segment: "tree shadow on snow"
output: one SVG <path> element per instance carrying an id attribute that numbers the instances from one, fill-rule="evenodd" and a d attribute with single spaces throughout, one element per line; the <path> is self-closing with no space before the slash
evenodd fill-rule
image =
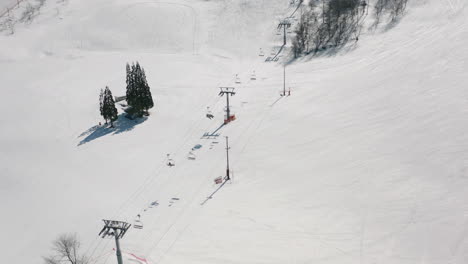
<path id="1" fill-rule="evenodd" d="M 291 65 L 297 62 L 309 62 L 316 58 L 335 57 L 341 54 L 345 54 L 353 51 L 357 49 L 358 45 L 358 40 L 354 38 L 341 45 L 335 46 L 330 45 L 325 48 L 319 50 L 315 52 L 313 51 L 302 55 L 296 58 L 292 52 L 286 55 L 283 63 L 287 66 Z"/>
<path id="2" fill-rule="evenodd" d="M 138 118 L 133 120 L 126 117 L 127 114 L 119 114 L 118 119 L 114 122 L 114 126 L 112 129 L 109 124 L 107 125 L 100 125 L 102 126 L 97 125 L 90 128 L 78 136 L 78 138 L 85 137 L 79 142 L 78 146 L 82 145 L 109 134 L 118 134 L 129 131 L 133 130 L 134 127 L 146 121 L 147 117 Z"/>

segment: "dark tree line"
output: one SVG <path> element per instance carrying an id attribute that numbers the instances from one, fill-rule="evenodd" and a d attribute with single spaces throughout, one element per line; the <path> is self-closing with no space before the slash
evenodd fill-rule
<path id="1" fill-rule="evenodd" d="M 154 106 L 154 104 L 149 85 L 148 85 L 144 69 L 137 63 L 130 66 L 128 63 L 126 66 L 126 99 L 129 106 L 128 112 L 135 115 L 139 116 L 148 115 L 148 110 Z"/>
<path id="2" fill-rule="evenodd" d="M 101 116 L 105 119 L 106 125 L 109 120 L 111 124 L 111 127 L 113 127 L 113 121 L 117 120 L 118 116 L 117 117 L 118 112 L 115 106 L 115 102 L 113 98 L 112 93 L 108 87 L 106 86 L 104 92 L 101 88 L 100 99 L 100 110 Z"/>
<path id="3" fill-rule="evenodd" d="M 292 49 L 296 58 L 304 54 L 314 53 L 329 48 L 338 48 L 343 46 L 351 40 L 358 41 L 364 19 L 368 12 L 369 0 L 311 0 L 308 5 L 302 13 L 298 25 L 296 26 Z M 383 14 L 389 13 L 394 19 L 401 15 L 405 9 L 407 0 L 374 0 L 375 4 L 374 9 L 376 16 L 376 20 L 380 19 Z"/>

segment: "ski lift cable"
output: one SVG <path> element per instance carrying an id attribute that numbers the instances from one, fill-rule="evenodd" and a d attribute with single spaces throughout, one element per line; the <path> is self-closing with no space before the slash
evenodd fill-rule
<path id="1" fill-rule="evenodd" d="M 129 197 L 128 201 L 137 199 L 139 195 L 139 194 L 149 187 L 148 186 L 155 180 L 154 174 L 152 172 L 145 180 L 141 186 L 134 193 L 131 197 Z M 194 131 L 197 129 L 202 121 L 201 118 L 199 121 L 194 123 L 188 130 L 185 136 L 183 137 L 185 138 L 179 146 L 176 151 L 175 154 L 177 154 L 185 144 L 191 137 L 192 136 Z M 211 103 L 213 105 L 217 103 L 220 99 L 219 96 L 215 96 L 217 97 L 214 97 Z M 160 166 L 157 170 L 156 174 L 158 175 L 160 174 L 163 167 L 164 166 Z M 127 205 L 125 204 L 120 207 L 120 211 Z M 208 88 L 204 90 L 208 90 L 211 88 Z"/>
<path id="2" fill-rule="evenodd" d="M 172 242 L 170 247 L 166 250 L 164 252 L 161 256 L 158 261 L 158 263 L 162 263 L 163 259 L 172 248 L 174 245 L 180 238 L 185 231 L 186 231 L 193 221 L 191 222 L 190 222 L 183 228 L 181 232 L 180 232 L 176 235 L 176 239 Z M 271 112 L 271 108 L 266 108 L 263 112 L 263 114 L 259 120 L 252 120 L 249 125 L 239 137 L 242 137 L 246 132 L 250 130 L 250 127 L 256 123 L 255 121 L 259 121 L 257 127 L 261 125 L 263 122 L 265 118 L 267 113 Z M 170 230 L 175 224 L 175 222 L 167 229 L 162 238 L 160 238 L 156 244 L 152 247 L 151 251 L 148 252 L 148 256 L 150 252 L 151 253 L 164 238 Z M 247 140 L 247 142 L 244 146 L 241 152 L 242 153 L 245 148 L 250 140 Z M 192 220 L 194 216 L 192 214 L 191 218 Z"/>
<path id="3" fill-rule="evenodd" d="M 156 176 L 153 172 L 144 180 L 142 185 L 125 201 L 122 204 L 114 215 L 116 215 L 116 217 L 120 217 L 128 208 L 133 205 L 132 201 L 136 200 L 141 194 L 141 193 L 145 191 L 145 186 L 147 186 L 156 180 L 161 173 L 164 166 L 160 165 L 156 170 Z M 99 239 L 98 245 L 90 246 L 87 251 L 89 252 L 92 248 L 94 248 L 92 252 L 91 257 L 95 254 L 97 250 L 102 244 L 103 240 Z M 183 142 L 178 149 L 179 150 L 184 146 L 187 141 L 193 134 L 192 129 L 189 129 L 185 137 L 186 138 Z M 216 104 L 220 100 L 217 95 L 212 102 L 212 105 Z M 110 241 L 106 241 L 104 248 L 108 246 L 109 242 Z M 196 123 L 197 128 L 201 121 Z M 95 241 L 98 239 L 96 237 Z"/>
<path id="4" fill-rule="evenodd" d="M 119 209 L 120 212 L 119 215 L 123 214 L 122 208 L 123 210 L 125 206 L 126 207 L 133 205 L 131 200 L 134 200 L 140 196 L 142 192 L 144 192 L 146 188 L 144 188 L 144 186 L 149 186 L 145 183 L 147 182 L 150 184 L 154 183 L 155 178 L 153 173 L 151 176 L 147 177 L 142 188 L 137 189 L 130 198 L 126 201 L 124 203 Z M 195 122 L 191 129 L 190 128 L 186 134 L 184 142 L 180 145 L 177 152 L 176 153 L 182 148 L 193 135 L 193 132 L 194 128 L 198 127 L 201 122 L 200 120 L 199 122 Z M 213 104 L 217 103 L 220 99 L 217 95 L 215 99 L 214 99 L 212 104 Z M 160 174 L 162 170 L 163 166 L 159 166 L 157 174 Z M 204 185 L 205 181 L 204 180 L 200 188 Z M 176 174 L 174 170 L 172 174 Z M 184 209 L 181 214 L 186 211 Z M 106 247 L 109 242 L 107 240 Z M 161 238 L 162 240 L 165 236 L 165 235 Z M 210 176 L 211 178 L 211 174 L 207 174 Z M 170 230 L 168 228 L 168 230 L 166 233 Z M 159 244 L 157 242 L 156 246 Z M 172 224 L 170 228 L 172 228 Z"/>
<path id="5" fill-rule="evenodd" d="M 138 198 L 139 194 L 149 187 L 148 186 L 148 185 L 155 180 L 160 174 L 164 166 L 160 165 L 155 171 L 156 171 L 155 176 L 153 172 L 144 180 L 142 185 L 119 207 L 119 212 L 120 212 L 126 207 L 128 203 L 137 198 Z M 177 154 L 180 150 L 190 138 L 193 134 L 194 128 L 198 127 L 202 120 L 198 120 L 200 121 L 194 123 L 188 130 L 185 136 L 183 137 L 185 138 L 179 146 L 176 151 L 175 154 Z M 220 99 L 217 95 L 212 102 L 212 104 L 218 103 L 216 102 L 220 100 Z"/>
<path id="6" fill-rule="evenodd" d="M 109 254 L 106 259 L 104 263 L 105 264 L 107 264 L 109 260 L 111 257 L 112 255 L 113 257 L 113 254 Z M 109 242 L 112 240 L 108 240 Z"/>
<path id="7" fill-rule="evenodd" d="M 217 160 L 213 164 L 209 173 L 206 174 L 209 176 L 204 177 L 194 193 L 193 193 L 192 197 L 189 197 L 192 202 L 186 204 L 185 206 L 178 215 L 176 220 L 172 222 L 172 223 L 169 227 L 165 229 L 165 231 L 161 237 L 151 246 L 149 251 L 145 255 L 149 255 L 164 239 L 172 228 L 182 219 L 182 217 L 188 208 L 193 208 L 191 207 L 197 208 L 194 206 L 198 204 L 198 200 L 193 198 L 197 196 L 201 193 L 203 187 L 206 183 L 212 176 L 217 168 L 216 164 L 220 164 L 223 159 L 224 161 L 224 156 L 219 156 Z M 198 211 L 201 211 L 201 208 L 199 208 Z"/>
<path id="8" fill-rule="evenodd" d="M 158 177 L 162 171 L 163 166 L 159 166 L 156 173 L 156 178 L 154 174 L 155 173 L 151 173 L 144 181 L 143 185 L 139 188 L 120 206 L 118 215 L 120 215 L 124 213 L 125 206 L 126 207 L 131 206 L 132 203 L 144 192 L 146 188 L 145 187 L 153 184 Z M 193 133 L 194 128 L 199 126 L 198 125 L 202 122 L 200 120 L 199 122 L 195 122 L 191 129 L 188 130 L 187 134 L 188 134 L 182 144 L 180 144 L 179 148 L 178 148 L 176 153 L 180 151 L 180 150 L 191 137 Z M 216 103 L 220 100 L 218 96 L 217 96 L 212 104 Z"/>
<path id="9" fill-rule="evenodd" d="M 159 244 L 166 236 L 171 229 L 179 222 L 182 217 L 186 212 L 188 208 L 193 208 L 193 204 L 196 202 L 192 202 L 192 203 L 187 204 L 181 211 L 179 215 L 175 218 L 173 222 L 170 226 L 166 228 L 163 234 L 153 245 L 146 255 L 148 256 Z M 221 156 L 218 158 L 220 162 L 216 161 L 211 168 L 211 169 L 206 178 L 203 178 L 200 182 L 200 184 L 195 193 L 193 193 L 192 197 L 190 200 L 196 201 L 195 197 L 199 195 L 203 187 L 214 172 L 217 167 L 217 163 L 218 165 L 224 158 Z M 182 186 L 178 189 L 184 188 L 186 187 Z"/>
<path id="10" fill-rule="evenodd" d="M 105 253 L 104 253 L 94 258 L 89 259 L 89 263 L 92 264 L 97 263 L 97 261 L 106 256 L 111 254 L 111 252 L 107 252 Z M 103 241 L 102 239 L 99 240 Z M 87 256 L 86 254 L 85 256 Z M 99 239 L 99 236 L 98 237 Z"/>
<path id="11" fill-rule="evenodd" d="M 148 177 L 144 184 L 142 188 L 136 190 L 133 197 L 128 198 L 131 200 L 137 199 L 136 198 L 141 195 L 141 193 L 147 188 L 144 188 L 148 186 L 156 180 L 154 176 L 152 175 L 149 177 Z M 191 134 L 192 136 L 193 134 L 191 131 L 192 130 L 193 132 L 193 128 L 198 127 L 198 124 L 202 121 L 198 122 L 197 122 L 193 125 L 191 130 L 190 129 L 187 136 L 186 136 L 184 141 L 180 146 L 177 151 L 178 152 L 185 144 L 190 138 Z M 212 101 L 215 101 L 211 104 L 214 104 L 218 102 L 220 100 L 218 96 Z M 162 166 L 159 167 L 157 174 L 158 174 L 161 172 Z M 124 204 L 121 208 L 126 206 L 126 204 Z M 149 184 L 146 183 L 148 182 Z M 148 179 L 149 178 L 149 182 Z"/>
<path id="12" fill-rule="evenodd" d="M 153 243 L 152 244 L 151 249 L 144 255 L 148 256 L 159 244 L 166 236 L 173 227 L 179 222 L 182 217 L 186 213 L 188 208 L 193 208 L 193 204 L 194 202 L 190 203 L 187 203 L 176 217 L 172 218 L 172 224 L 165 228 L 164 229 L 161 236 Z M 201 191 L 201 189 L 205 184 L 208 179 L 206 178 L 211 177 L 212 177 L 212 173 L 215 171 L 216 167 L 217 166 L 213 165 L 210 171 L 211 172 L 207 174 L 208 176 L 204 178 L 200 182 L 199 186 L 195 192 L 186 200 L 190 201 L 188 200 L 196 201 L 195 197 L 199 195 Z M 219 161 L 224 158 L 222 157 L 218 157 Z M 155 218 L 153 224 L 157 222 Z M 150 235 L 149 233 L 148 236 L 146 240 L 147 241 Z M 215 163 L 213 164 L 218 164 L 218 161 Z"/>
<path id="13" fill-rule="evenodd" d="M 165 164 L 161 164 L 156 175 L 153 174 L 148 177 L 149 180 L 145 181 L 144 183 L 139 190 L 136 191 L 134 196 L 130 199 L 135 200 L 142 196 L 146 191 L 150 189 L 150 187 L 153 187 L 153 184 L 157 183 L 157 179 L 159 179 L 162 171 L 163 171 L 163 168 L 167 168 Z M 188 131 L 184 137 L 184 139 L 174 153 L 175 157 L 183 147 L 187 145 L 187 142 L 191 137 L 196 130 L 196 126 L 197 128 L 201 122 L 199 121 L 194 123 Z M 165 186 L 166 182 L 167 184 L 168 179 L 163 183 L 165 184 L 158 185 L 160 186 Z M 175 169 L 171 174 L 172 174 L 176 173 Z"/>
<path id="14" fill-rule="evenodd" d="M 117 215 L 122 215 L 126 211 L 126 207 L 132 206 L 134 201 L 146 190 L 145 186 L 148 186 L 154 184 L 156 180 L 161 173 L 164 166 L 160 165 L 156 171 L 156 175 L 152 173 L 145 179 L 143 184 L 119 207 Z M 198 128 L 201 121 L 194 123 L 188 131 L 183 142 L 179 147 L 175 153 L 179 152 L 182 147 L 186 144 L 188 140 L 192 138 L 194 130 L 194 128 Z M 177 220 L 170 226 L 166 232 L 161 238 L 155 245 L 156 247 L 160 241 L 164 238 L 169 231 L 180 218 L 186 210 L 184 209 L 181 213 Z M 100 240 L 94 248 L 93 253 L 90 255 L 93 256 L 96 251 L 102 243 L 103 240 Z M 212 104 L 216 104 L 221 98 L 217 95 Z M 106 248 L 110 242 L 106 241 L 104 248 Z M 199 189 L 206 183 L 203 181 Z M 208 174 L 208 177 L 211 177 L 211 174 Z M 176 174 L 174 170 L 172 174 Z M 193 195 L 196 195 L 200 192 L 198 192 Z"/>
<path id="15" fill-rule="evenodd" d="M 257 122 L 256 121 L 255 123 L 256 119 L 253 119 L 246 129 L 244 129 L 240 136 L 238 138 L 242 137 L 248 131 L 249 131 L 253 124 L 257 123 L 256 129 L 258 129 L 261 125 L 265 119 L 268 113 L 270 113 L 272 108 L 268 106 L 266 106 Z M 242 154 L 252 139 L 252 137 L 248 137 L 245 141 L 245 142 L 240 151 L 239 154 Z M 234 158 L 232 164 L 235 165 L 239 160 L 240 155 L 238 155 L 238 156 Z"/>
<path id="16" fill-rule="evenodd" d="M 170 246 L 159 259 L 159 262 L 161 262 L 167 253 L 173 246 L 185 231 L 187 229 L 191 222 L 189 222 L 177 236 Z M 148 255 L 153 251 L 166 236 L 167 234 L 177 222 L 178 220 L 174 222 L 166 229 L 166 230 L 161 238 L 152 246 L 150 251 L 146 254 Z M 262 114 L 258 121 L 258 123 L 257 127 L 258 127 L 262 124 L 266 117 L 267 113 L 271 112 L 271 108 L 269 107 L 265 107 L 265 109 Z M 252 120 L 247 129 L 245 129 L 243 133 L 239 136 L 242 137 L 249 129 L 255 123 L 256 119 Z M 250 141 L 251 137 L 250 139 L 247 139 L 241 151 L 241 153 L 243 152 Z M 186 207 L 180 214 L 178 218 L 180 219 L 180 218 L 185 211 Z M 202 184 L 199 189 L 201 189 Z M 302 0 L 300 3 L 301 4 Z M 210 175 L 212 174 L 207 174 Z"/>
<path id="17" fill-rule="evenodd" d="M 102 243 L 104 241 L 102 238 L 101 240 L 99 236 L 98 236 L 95 238 L 99 240 L 97 245 L 95 245 L 93 250 L 91 254 L 89 255 L 88 255 L 88 251 L 91 247 L 91 244 L 90 246 L 86 252 L 85 255 L 86 256 L 89 256 L 90 259 L 93 259 L 92 257 L 93 257 L 96 252 L 96 251 Z M 95 259 L 94 262 L 91 263 L 94 263 L 97 261 Z M 89 260 L 91 261 L 93 260 Z"/>
<path id="18" fill-rule="evenodd" d="M 175 224 L 180 220 L 187 208 L 194 206 L 190 204 L 188 204 L 182 211 L 177 218 L 177 220 L 172 223 L 166 230 L 161 238 L 155 243 L 153 245 L 146 255 L 149 255 L 159 244 L 166 236 L 168 232 L 172 229 Z M 190 225 L 190 221 L 183 229 L 177 236 L 175 241 L 173 241 L 172 245 L 176 244 L 175 243 L 183 233 L 188 227 Z M 201 184 L 197 191 L 193 196 L 199 195 L 197 194 L 200 193 L 201 189 L 204 185 L 205 183 L 205 179 Z M 212 173 L 207 173 L 208 177 L 206 178 L 212 177 Z M 159 258 L 161 259 L 167 252 L 172 246 Z M 223 157 L 219 157 L 220 160 L 224 159 Z M 213 171 L 215 167 L 213 165 L 212 170 Z M 193 199 L 191 200 L 195 201 L 197 200 Z M 213 163 L 216 164 L 218 163 Z"/>
<path id="19" fill-rule="evenodd" d="M 222 163 L 220 162 L 224 159 L 221 155 L 216 162 L 211 166 L 211 169 L 206 178 L 203 178 L 200 182 L 199 187 L 195 193 L 190 197 L 190 200 L 194 200 L 196 201 L 195 197 L 201 192 L 201 188 L 205 185 L 208 180 L 212 175 L 217 167 L 217 163 L 218 164 Z M 180 219 L 189 207 L 193 207 L 192 204 L 187 204 L 187 205 L 183 207 L 181 213 L 174 219 L 174 223 L 170 226 L 164 231 L 163 236 L 165 236 L 170 230 L 175 223 L 180 220 Z M 180 186 L 176 192 L 176 193 L 180 193 L 185 187 L 186 186 L 181 185 Z M 156 247 L 163 238 L 164 240 L 164 237 L 162 237 L 155 243 Z M 146 237 L 146 241 L 153 235 L 149 233 Z M 154 225 L 159 219 L 154 219 L 153 224 Z M 172 176 L 168 178 L 173 178 L 173 176 Z M 186 182 L 183 179 L 182 182 Z M 189 177 L 188 175 L 184 177 Z M 148 255 L 150 254 L 145 254 Z"/>
<path id="20" fill-rule="evenodd" d="M 181 232 L 179 232 L 174 240 L 166 250 L 160 256 L 158 260 L 153 263 L 163 263 L 163 261 L 166 256 L 176 243 L 181 238 L 182 234 L 186 232 L 186 231 L 190 226 L 192 223 L 193 222 L 189 222 L 189 224 L 188 224 L 183 228 Z"/>
<path id="21" fill-rule="evenodd" d="M 154 236 L 153 235 L 154 231 L 150 231 L 152 232 L 147 232 L 146 236 L 142 236 L 140 240 L 141 241 L 149 241 L 147 240 Z M 156 217 L 154 217 L 152 221 L 148 223 L 149 226 L 153 226 L 160 220 L 161 216 L 159 213 Z M 167 178 L 168 180 L 174 177 L 174 175 L 176 175 L 176 170 L 172 171 L 170 176 Z M 168 181 L 167 181 L 162 184 L 164 186 L 166 185 Z"/>
<path id="22" fill-rule="evenodd" d="M 186 212 L 188 208 L 193 208 L 193 204 L 187 204 L 176 218 L 172 224 L 168 227 L 160 238 L 160 239 L 156 241 L 149 252 L 145 255 L 147 256 L 152 252 L 167 235 L 172 228 L 179 222 L 182 217 Z M 204 186 L 207 179 L 205 181 L 205 179 L 201 182 L 200 186 L 197 191 L 192 195 L 193 197 L 197 196 L 200 192 L 202 187 Z M 206 178 L 211 177 L 212 177 L 212 173 L 208 173 Z M 178 232 L 180 233 L 176 236 L 179 237 L 182 235 L 182 232 Z M 212 171 L 214 170 L 215 166 L 212 166 Z M 160 219 L 155 219 L 155 223 L 158 220 Z M 221 160 L 224 157 L 220 157 Z M 175 243 L 175 242 L 176 241 L 172 242 Z M 218 163 L 213 163 L 216 164 Z M 191 199 L 194 200 L 196 199 Z M 185 227 L 184 230 L 186 229 Z"/>
<path id="23" fill-rule="evenodd" d="M 157 262 L 158 263 L 162 263 L 163 259 L 172 248 L 175 244 L 182 236 L 188 228 L 194 221 L 188 221 L 188 222 L 176 236 L 176 237 L 169 247 L 162 253 Z M 199 195 L 206 180 L 213 174 L 216 167 L 212 165 L 211 171 L 206 175 L 209 175 L 202 183 L 199 187 L 197 191 L 193 196 Z M 164 238 L 163 236 L 151 249 L 147 254 L 148 255 L 155 249 Z M 190 219 L 194 219 L 194 218 L 199 216 L 201 212 L 201 209 L 198 210 L 195 215 L 195 213 L 190 216 Z M 166 230 L 164 237 L 169 232 L 171 227 L 176 223 L 175 221 L 167 231 Z M 193 203 L 187 206 L 193 207 L 196 200 L 197 199 L 192 199 Z M 218 160 L 220 161 L 224 159 L 224 157 L 219 157 Z M 178 222 L 181 218 L 181 215 L 177 220 Z M 217 162 L 213 163 L 217 165 Z"/>
<path id="24" fill-rule="evenodd" d="M 93 250 L 91 254 L 92 255 L 94 255 L 95 252 L 100 243 L 103 241 L 98 235 L 89 245 L 86 250 L 84 254 L 86 256 L 91 256 L 88 254 L 90 251 L 92 247 L 93 249 Z M 96 246 L 96 242 L 98 243 Z"/>
<path id="25" fill-rule="evenodd" d="M 155 183 L 155 179 L 154 176 L 150 176 L 151 180 L 146 183 L 146 180 L 144 185 L 148 188 L 141 188 L 137 190 L 134 194 L 136 194 L 132 197 L 129 198 L 132 200 L 136 200 L 145 190 L 149 188 L 149 186 Z M 179 147 L 176 152 L 177 153 L 185 144 L 188 140 L 192 138 L 194 128 L 197 128 L 201 122 L 201 119 L 199 122 L 195 122 L 195 124 L 191 126 L 192 128 L 187 133 L 184 141 Z M 216 104 L 220 99 L 218 95 L 212 102 L 212 105 Z M 128 204 L 121 206 L 123 207 L 127 207 L 132 205 L 127 203 Z M 161 171 L 162 167 L 161 165 L 158 171 L 158 175 Z M 176 174 L 174 170 L 172 174 Z M 121 214 L 123 213 L 121 209 Z"/>

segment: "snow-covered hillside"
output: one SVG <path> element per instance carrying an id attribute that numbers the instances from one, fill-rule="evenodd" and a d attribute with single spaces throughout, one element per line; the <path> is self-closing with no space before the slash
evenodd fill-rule
<path id="1" fill-rule="evenodd" d="M 137 262 L 136 255 L 149 263 L 445 263 L 461 264 L 468 262 L 468 155 L 467 116 L 468 4 L 463 1 L 411 0 L 404 19 L 393 27 L 363 34 L 356 46 L 332 56 L 300 59 L 287 66 L 287 84 L 292 90 L 291 97 L 280 97 L 283 68 L 279 63 L 265 63 L 258 53 L 260 47 L 267 53 L 282 40 L 275 34 L 276 22 L 294 9 L 287 0 L 155 1 L 87 0 L 58 2 L 49 0 L 32 23 L 17 24 L 13 36 L 0 36 L 0 73 L 3 97 L 0 120 L 0 200 L 4 230 L 0 243 L 3 259 L 15 263 L 41 263 L 40 255 L 48 255 L 51 241 L 60 233 L 77 232 L 94 263 L 115 263 L 114 242 L 96 237 L 102 226 L 101 219 L 114 219 L 132 222 L 138 213 L 144 225 L 143 230 L 131 229 L 121 243 L 126 263 Z M 155 102 L 149 118 L 136 122 L 120 117 L 114 130 L 97 127 L 99 121 L 98 91 L 108 85 L 116 96 L 125 94 L 125 63 L 138 60 L 145 69 Z M 203 133 L 216 131 L 222 123 L 225 98 L 218 96 L 219 86 L 235 86 L 237 94 L 231 100 L 237 120 L 219 129 L 218 139 L 201 139 Z M 219 188 L 212 180 L 225 173 L 224 136 L 229 136 L 233 180 Z M 195 161 L 185 157 L 195 144 L 202 144 Z M 171 154 L 177 164 L 172 168 L 165 165 L 167 152 Z M 212 121 L 204 116 L 209 106 L 216 116 Z M 235 84 L 235 74 L 240 76 L 241 84 Z M 148 208 L 156 200 L 160 205 Z M 254 70 L 257 78 L 249 80 Z"/>

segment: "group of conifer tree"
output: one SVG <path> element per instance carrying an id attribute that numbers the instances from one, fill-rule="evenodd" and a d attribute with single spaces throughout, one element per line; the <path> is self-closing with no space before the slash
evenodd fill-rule
<path id="1" fill-rule="evenodd" d="M 126 80 L 127 87 L 126 88 L 126 99 L 129 106 L 128 112 L 132 114 L 136 114 L 137 116 L 148 115 L 148 110 L 154 106 L 154 104 L 150 90 L 150 88 L 147 82 L 145 72 L 138 62 L 135 65 L 134 63 L 130 66 L 128 63 L 126 66 L 126 71 L 127 75 Z"/>
<path id="2" fill-rule="evenodd" d="M 101 88 L 100 97 L 100 110 L 101 116 L 105 119 L 106 125 L 109 120 L 111 124 L 111 127 L 113 127 L 113 121 L 117 120 L 118 116 L 117 115 L 117 110 L 115 106 L 115 102 L 113 98 L 112 93 L 109 88 L 109 87 L 105 86 L 107 87 L 103 91 Z"/>
<path id="3" fill-rule="evenodd" d="M 137 63 L 132 63 L 131 67 L 127 62 L 126 69 L 126 100 L 129 107 L 125 111 L 131 115 L 131 117 L 140 117 L 144 115 L 148 115 L 148 110 L 154 106 L 154 104 L 148 83 L 147 82 L 144 69 Z M 106 125 L 109 121 L 113 128 L 113 122 L 118 119 L 118 113 L 112 93 L 107 85 L 104 90 L 101 89 L 99 101 L 100 103 L 100 114 L 104 118 Z"/>

